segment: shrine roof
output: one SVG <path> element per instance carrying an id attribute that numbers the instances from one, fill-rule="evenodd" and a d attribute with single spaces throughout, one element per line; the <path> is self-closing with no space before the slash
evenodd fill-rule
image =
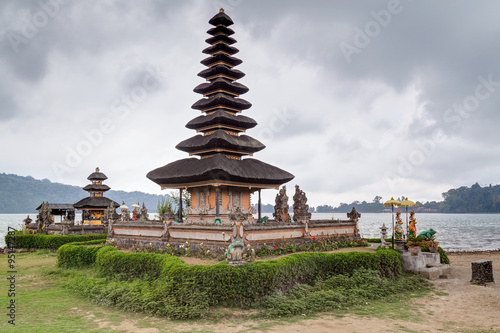
<path id="1" fill-rule="evenodd" d="M 115 208 L 118 208 L 120 205 L 112 200 L 108 198 L 104 197 L 87 197 L 83 199 L 74 204 L 75 209 L 92 208 L 106 208 L 112 203 Z"/>
<path id="2" fill-rule="evenodd" d="M 188 186 L 190 184 L 208 181 L 232 182 L 246 184 L 250 186 L 253 184 L 280 185 L 294 179 L 293 175 L 279 168 L 252 158 L 247 158 L 240 160 L 231 159 L 222 154 L 215 154 L 214 156 L 202 159 L 194 158 L 187 158 L 176 161 L 151 171 L 147 175 L 148 178 L 161 186 Z"/>

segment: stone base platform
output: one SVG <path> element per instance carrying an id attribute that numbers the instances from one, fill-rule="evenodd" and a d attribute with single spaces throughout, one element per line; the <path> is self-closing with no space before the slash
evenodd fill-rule
<path id="1" fill-rule="evenodd" d="M 197 223 L 155 222 L 151 221 L 143 222 L 138 221 L 130 222 L 115 222 L 111 226 L 107 237 L 119 245 L 153 246 L 159 248 L 169 246 L 178 246 L 189 242 L 193 249 L 201 244 L 212 251 L 219 251 L 231 244 L 234 239 L 241 239 L 248 248 L 261 247 L 264 243 L 268 246 L 278 245 L 283 242 L 301 243 L 307 241 L 335 236 L 343 236 L 353 239 L 358 235 L 356 222 L 347 220 L 319 220 L 302 223 L 280 223 L 272 221 L 261 223 L 235 222 L 231 223 L 215 223 L 211 222 Z"/>
<path id="2" fill-rule="evenodd" d="M 402 253 L 404 263 L 403 270 L 412 272 L 417 273 L 428 279 L 447 278 L 451 272 L 451 267 L 447 264 L 440 264 L 440 257 L 439 253 L 435 253 L 421 252 L 417 255 L 413 255 L 408 251 Z"/>

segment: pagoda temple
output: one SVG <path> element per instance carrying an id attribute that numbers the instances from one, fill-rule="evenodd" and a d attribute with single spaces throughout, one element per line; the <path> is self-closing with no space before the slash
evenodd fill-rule
<path id="1" fill-rule="evenodd" d="M 98 225 L 102 224 L 102 219 L 104 216 L 104 212 L 110 205 L 111 202 L 115 208 L 119 207 L 120 205 L 112 200 L 103 196 L 104 192 L 110 190 L 110 187 L 102 183 L 108 178 L 104 173 L 100 172 L 99 168 L 96 168 L 95 172 L 90 174 L 87 179 L 92 183 L 87 185 L 82 189 L 90 193 L 90 196 L 81 200 L 74 204 L 75 209 L 82 210 L 82 223 L 85 224 Z"/>
<path id="2" fill-rule="evenodd" d="M 201 71 L 198 75 L 207 81 L 194 88 L 194 92 L 204 96 L 192 105 L 192 109 L 199 110 L 202 114 L 188 122 L 186 127 L 195 130 L 198 134 L 179 143 L 176 148 L 194 157 L 178 160 L 149 172 L 146 177 L 159 185 L 163 188 L 179 189 L 181 199 L 183 190 L 187 190 L 191 195 L 191 206 L 186 209 L 189 221 L 193 222 L 198 221 L 229 222 L 230 215 L 236 212 L 246 220 L 252 221 L 255 210 L 251 205 L 251 195 L 256 191 L 259 195 L 259 220 L 260 218 L 260 189 L 276 188 L 293 179 L 293 175 L 281 169 L 253 158 L 247 157 L 265 148 L 264 144 L 244 133 L 257 125 L 256 121 L 249 117 L 241 115 L 241 111 L 250 109 L 251 103 L 240 97 L 250 89 L 237 81 L 246 75 L 242 72 L 234 68 L 243 61 L 233 56 L 240 51 L 232 45 L 237 41 L 231 37 L 235 32 L 228 27 L 234 23 L 222 8 L 209 22 L 213 27 L 206 32 L 212 36 L 205 41 L 210 45 L 201 52 L 210 55 L 200 62 L 209 68 Z M 182 221 L 182 202 L 180 202 L 178 222 Z"/>

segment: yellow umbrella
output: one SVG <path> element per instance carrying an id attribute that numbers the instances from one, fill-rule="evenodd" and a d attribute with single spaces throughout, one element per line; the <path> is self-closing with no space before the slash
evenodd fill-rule
<path id="1" fill-rule="evenodd" d="M 414 202 L 410 200 L 409 201 L 407 197 L 402 201 L 401 201 L 399 205 L 405 207 L 406 207 L 406 233 L 408 239 L 409 230 L 408 232 L 408 207 L 418 207 L 418 205 Z"/>
<path id="2" fill-rule="evenodd" d="M 392 245 L 394 249 L 394 228 L 395 230 L 394 221 L 394 206 L 397 206 L 401 203 L 392 197 L 390 197 L 392 198 L 384 203 L 384 207 L 391 207 L 392 211 Z"/>

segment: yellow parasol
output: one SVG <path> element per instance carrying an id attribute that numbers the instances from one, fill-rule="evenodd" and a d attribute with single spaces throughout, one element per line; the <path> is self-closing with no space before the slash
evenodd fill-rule
<path id="1" fill-rule="evenodd" d="M 410 200 L 409 201 L 407 197 L 402 201 L 401 201 L 399 205 L 403 207 L 406 207 L 406 232 L 407 238 L 409 233 L 408 228 L 408 207 L 418 207 L 418 205 L 414 202 Z"/>
<path id="2" fill-rule="evenodd" d="M 392 245 L 394 249 L 394 231 L 395 227 L 394 222 L 394 206 L 399 206 L 400 202 L 391 197 L 392 198 L 384 203 L 384 207 L 391 207 L 392 211 Z"/>

